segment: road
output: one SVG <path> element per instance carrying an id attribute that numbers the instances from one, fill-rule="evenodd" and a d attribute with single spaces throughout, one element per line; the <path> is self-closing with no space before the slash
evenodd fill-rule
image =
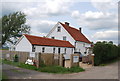
<path id="1" fill-rule="evenodd" d="M 21 68 L 9 65 L 3 64 L 3 73 L 7 75 L 9 79 L 118 79 L 118 62 L 105 66 L 99 66 L 86 69 L 86 71 L 77 73 L 65 74 L 57 74 L 47 73 L 39 72 L 31 70 Z"/>

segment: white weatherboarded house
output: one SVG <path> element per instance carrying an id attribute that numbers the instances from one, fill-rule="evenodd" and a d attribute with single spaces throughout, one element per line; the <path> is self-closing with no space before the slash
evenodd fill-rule
<path id="1" fill-rule="evenodd" d="M 74 47 L 69 41 L 59 40 L 53 39 L 42 37 L 35 36 L 31 35 L 24 34 L 18 41 L 15 45 L 15 51 L 20 51 L 31 52 L 35 52 L 48 53 L 63 54 L 65 54 L 65 58 L 67 59 L 71 57 L 69 57 L 70 55 L 68 54 L 73 54 L 74 52 Z"/>
<path id="2" fill-rule="evenodd" d="M 64 24 L 60 22 L 58 22 L 52 29 L 48 34 L 46 37 L 49 38 L 57 39 L 62 40 L 68 41 L 75 47 L 74 52 L 79 53 L 81 53 L 83 55 L 88 55 L 89 53 L 89 47 L 91 47 L 91 42 L 82 34 L 81 29 L 80 27 L 79 30 L 68 25 L 70 24 L 68 22 L 64 22 L 66 23 Z"/>

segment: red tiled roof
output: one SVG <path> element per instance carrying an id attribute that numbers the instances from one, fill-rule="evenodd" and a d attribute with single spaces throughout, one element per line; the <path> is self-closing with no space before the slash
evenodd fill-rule
<path id="1" fill-rule="evenodd" d="M 41 37 L 30 35 L 24 34 L 25 37 L 29 40 L 31 44 L 36 45 L 47 46 L 51 46 L 64 47 L 73 47 L 74 49 L 74 47 L 70 42 L 66 41 L 53 39 L 49 38 Z"/>
<path id="2" fill-rule="evenodd" d="M 60 23 L 68 32 L 76 41 L 86 42 L 87 43 L 91 43 L 79 30 L 75 28 L 74 28 L 62 23 Z"/>

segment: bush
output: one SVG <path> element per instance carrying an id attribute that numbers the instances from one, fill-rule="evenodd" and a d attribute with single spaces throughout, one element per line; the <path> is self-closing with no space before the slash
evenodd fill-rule
<path id="1" fill-rule="evenodd" d="M 95 55 L 94 61 L 95 65 L 99 65 L 110 61 L 110 60 L 114 60 L 115 59 L 118 57 L 118 47 L 112 43 L 111 42 L 107 42 L 103 41 L 105 42 L 98 42 L 94 45 L 93 52 Z"/>

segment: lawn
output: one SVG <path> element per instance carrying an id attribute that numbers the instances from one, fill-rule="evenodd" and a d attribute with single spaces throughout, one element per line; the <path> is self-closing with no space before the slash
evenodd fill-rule
<path id="1" fill-rule="evenodd" d="M 9 60 L 3 60 L 3 63 L 12 65 L 17 66 L 21 68 L 30 69 L 30 70 L 34 70 L 42 72 L 53 73 L 62 73 L 60 74 L 69 73 L 74 73 L 86 71 L 82 68 L 80 67 L 75 67 L 67 68 L 59 66 L 44 66 L 44 65 L 39 68 L 35 67 L 35 66 L 21 63 L 8 61 Z"/>

